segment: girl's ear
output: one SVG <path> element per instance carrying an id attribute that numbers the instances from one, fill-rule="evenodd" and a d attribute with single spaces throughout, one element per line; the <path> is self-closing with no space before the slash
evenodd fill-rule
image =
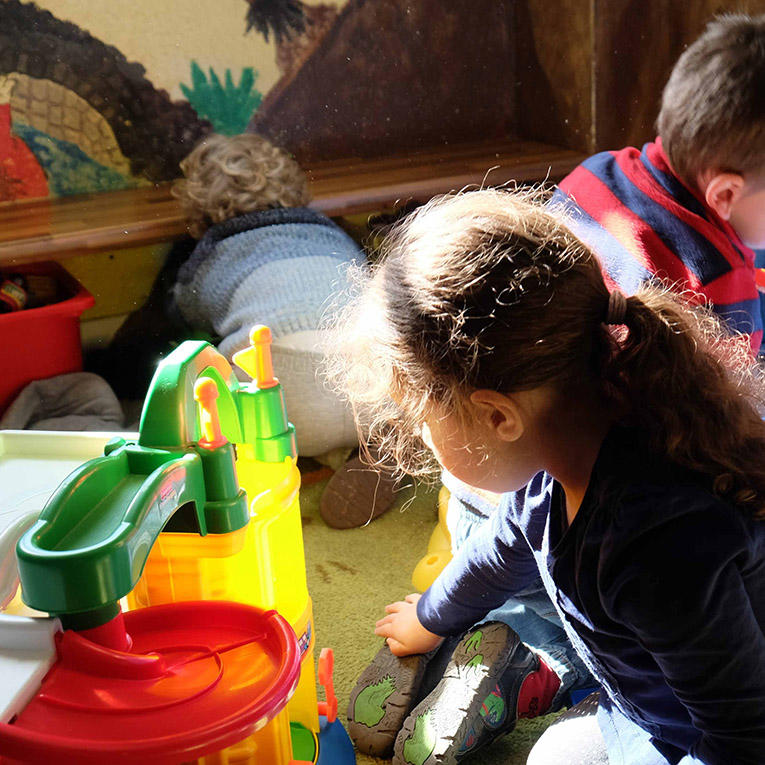
<path id="1" fill-rule="evenodd" d="M 708 206 L 723 220 L 729 220 L 732 208 L 740 196 L 744 186 L 744 177 L 737 173 L 722 172 L 714 174 L 707 178 L 705 186 L 701 186 Z"/>
<path id="2" fill-rule="evenodd" d="M 470 399 L 476 410 L 477 416 L 481 423 L 495 433 L 498 439 L 509 442 L 518 440 L 524 432 L 524 425 L 519 406 L 513 398 L 495 391 L 483 389 L 472 392 Z"/>

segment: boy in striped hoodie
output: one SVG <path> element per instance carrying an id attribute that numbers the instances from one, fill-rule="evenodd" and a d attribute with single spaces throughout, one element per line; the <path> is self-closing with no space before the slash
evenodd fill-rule
<path id="1" fill-rule="evenodd" d="M 655 279 L 671 282 L 677 290 L 689 291 L 696 302 L 706 299 L 732 330 L 749 336 L 753 352 L 761 350 L 763 324 L 755 275 L 755 249 L 765 247 L 765 16 L 728 15 L 710 22 L 704 34 L 681 55 L 665 88 L 657 124 L 659 136 L 640 150 L 631 147 L 599 153 L 589 158 L 561 182 L 554 198 L 572 214 L 570 225 L 576 235 L 592 247 L 601 260 L 608 280 L 629 295 L 642 283 Z"/>

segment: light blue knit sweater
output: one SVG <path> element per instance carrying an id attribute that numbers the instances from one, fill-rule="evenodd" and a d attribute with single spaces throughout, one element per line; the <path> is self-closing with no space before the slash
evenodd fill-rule
<path id="1" fill-rule="evenodd" d="M 183 317 L 193 328 L 221 336 L 219 351 L 228 358 L 248 344 L 249 331 L 254 324 L 266 324 L 271 328 L 273 337 L 274 369 L 284 388 L 288 414 L 296 427 L 299 448 L 302 454 L 315 455 L 339 446 L 353 446 L 357 440 L 348 409 L 315 376 L 322 357 L 319 348 L 311 351 L 282 348 L 279 341 L 295 333 L 318 330 L 324 312 L 329 305 L 338 305 L 346 287 L 345 272 L 351 263 L 364 264 L 366 259 L 355 242 L 327 217 L 307 208 L 278 209 L 249 213 L 209 228 L 179 272 L 174 291 L 175 301 Z"/>

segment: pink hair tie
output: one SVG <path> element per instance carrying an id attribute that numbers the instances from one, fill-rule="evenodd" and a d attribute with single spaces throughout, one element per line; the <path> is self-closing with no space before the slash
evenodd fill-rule
<path id="1" fill-rule="evenodd" d="M 608 325 L 616 325 L 623 324 L 626 315 L 627 305 L 627 299 L 619 290 L 615 290 L 610 293 L 604 323 Z"/>

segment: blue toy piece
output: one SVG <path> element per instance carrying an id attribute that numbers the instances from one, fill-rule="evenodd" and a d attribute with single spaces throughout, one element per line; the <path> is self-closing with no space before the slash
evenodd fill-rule
<path id="1" fill-rule="evenodd" d="M 355 751 L 347 733 L 338 719 L 330 724 L 325 716 L 320 714 L 319 755 L 316 765 L 351 765 L 356 762 Z"/>

